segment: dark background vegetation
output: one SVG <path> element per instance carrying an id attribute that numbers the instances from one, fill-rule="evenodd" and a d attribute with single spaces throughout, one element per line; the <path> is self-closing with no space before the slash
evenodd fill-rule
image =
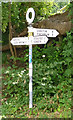
<path id="1" fill-rule="evenodd" d="M 73 28 L 70 32 L 66 32 L 66 35 L 61 36 L 61 41 L 58 40 L 58 36 L 57 38 L 48 38 L 53 41 L 51 45 L 49 46 L 48 47 L 49 41 L 47 44 L 43 45 L 37 45 L 33 46 L 33 108 L 29 110 L 29 78 L 28 74 L 29 70 L 28 65 L 28 50 L 29 50 L 28 46 L 24 46 L 21 50 L 21 48 L 16 49 L 17 53 L 17 56 L 12 56 L 12 54 L 10 50 L 6 51 L 3 52 L 2 57 L 2 72 L 3 76 L 2 83 L 2 115 L 3 117 L 14 118 L 71 118 L 72 102 L 71 100 L 72 96 L 72 87 L 73 67 L 73 38 L 72 33 L 73 35 Z M 62 2 L 57 3 L 53 2 L 46 2 L 48 3 L 42 2 L 35 2 L 29 3 L 17 2 L 13 2 L 10 4 L 9 2 L 5 3 L 3 1 L 2 6 L 2 46 L 7 45 L 11 41 L 9 41 L 11 34 L 13 38 L 14 37 L 18 35 L 20 33 L 28 26 L 26 20 L 26 13 L 29 7 L 33 7 L 36 13 L 35 19 L 34 22 L 35 23 L 42 20 L 47 18 L 51 15 L 58 12 L 62 6 L 63 8 L 66 4 L 69 9 L 70 15 L 72 15 L 72 10 L 73 4 L 70 4 Z M 10 33 L 9 22 L 12 27 L 12 31 Z M 72 21 L 73 23 L 73 18 Z"/>

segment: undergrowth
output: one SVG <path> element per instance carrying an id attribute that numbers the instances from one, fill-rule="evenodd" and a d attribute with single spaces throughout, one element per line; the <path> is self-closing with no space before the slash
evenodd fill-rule
<path id="1" fill-rule="evenodd" d="M 73 44 L 72 37 L 73 31 L 70 32 L 66 34 L 68 35 L 63 39 L 61 43 L 58 41 L 54 41 L 54 42 L 49 48 L 48 45 L 44 45 L 43 49 L 37 46 L 33 47 L 33 109 L 29 110 L 29 88 L 28 63 L 27 66 L 25 68 L 21 67 L 19 68 L 15 65 L 9 66 L 6 68 L 3 67 L 2 71 L 3 75 L 3 88 L 2 93 L 3 91 L 2 98 L 2 112 L 3 116 L 8 117 L 17 117 L 26 118 L 35 117 L 39 118 L 40 117 L 47 118 L 51 117 L 51 118 L 56 116 L 56 117 L 60 118 L 64 117 L 66 118 L 71 117 L 71 108 L 72 102 L 71 104 L 72 92 L 71 94 L 72 89 L 72 85 L 73 67 L 73 62 L 72 64 L 73 58 L 73 52 L 72 48 Z M 28 48 L 23 59 L 24 62 L 27 62 L 28 58 Z M 61 46 L 59 47 L 55 46 L 54 43 L 58 44 Z M 51 115 L 49 114 L 52 113 Z M 43 114 L 44 112 L 44 116 Z"/>

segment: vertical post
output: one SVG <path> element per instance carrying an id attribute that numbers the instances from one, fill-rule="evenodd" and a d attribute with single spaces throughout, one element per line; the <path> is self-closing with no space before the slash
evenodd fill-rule
<path id="1" fill-rule="evenodd" d="M 29 108 L 32 108 L 33 107 L 32 102 L 32 68 L 33 70 L 32 65 L 32 45 L 29 45 Z M 31 39 L 32 33 L 33 32 L 28 32 L 28 36 L 30 40 Z"/>
<path id="2" fill-rule="evenodd" d="M 32 45 L 33 44 L 29 45 L 29 108 L 32 108 L 33 107 L 32 102 L 32 68 L 33 70 L 32 65 Z M 29 8 L 26 14 L 26 19 L 29 25 L 28 30 L 28 34 L 29 40 L 33 38 L 32 24 L 33 21 L 35 16 L 35 12 L 33 8 Z M 30 13 L 32 13 L 32 17 L 30 19 L 29 14 Z"/>

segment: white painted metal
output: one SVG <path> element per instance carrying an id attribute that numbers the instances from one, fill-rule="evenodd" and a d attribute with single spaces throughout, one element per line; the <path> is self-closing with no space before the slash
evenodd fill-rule
<path id="1" fill-rule="evenodd" d="M 32 45 L 29 45 L 29 108 L 32 108 L 33 107 L 32 100 L 32 74 L 33 70 L 32 63 Z"/>
<path id="2" fill-rule="evenodd" d="M 33 22 L 35 16 L 35 12 L 33 8 L 29 8 L 26 14 L 26 19 L 29 25 L 30 24 Z M 29 14 L 32 13 L 32 17 L 30 18 L 29 19 Z"/>
<path id="3" fill-rule="evenodd" d="M 33 37 L 32 45 L 33 44 L 46 44 L 48 40 L 49 39 L 45 36 L 35 36 L 37 37 Z"/>
<path id="4" fill-rule="evenodd" d="M 36 37 L 31 36 L 29 37 L 23 37 L 13 38 L 11 41 L 12 45 L 30 45 L 33 44 L 31 45 L 40 44 L 46 44 L 48 40 L 49 39 L 45 36 L 34 36 Z"/>
<path id="5" fill-rule="evenodd" d="M 29 37 L 16 37 L 18 38 L 14 38 L 11 40 L 11 44 L 14 45 L 26 45 L 28 40 L 29 43 L 28 38 Z"/>
<path id="6" fill-rule="evenodd" d="M 52 37 L 56 37 L 59 33 L 54 29 L 43 29 L 33 28 L 34 34 L 34 36 L 43 36 Z"/>

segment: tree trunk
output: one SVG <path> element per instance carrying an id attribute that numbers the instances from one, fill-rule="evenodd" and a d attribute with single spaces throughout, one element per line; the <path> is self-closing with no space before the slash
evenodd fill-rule
<path id="1" fill-rule="evenodd" d="M 16 51 L 15 45 L 14 47 L 13 45 L 14 51 L 13 53 L 13 51 L 12 46 L 10 42 L 12 38 L 12 30 L 11 17 L 11 2 L 9 2 L 9 45 L 12 56 L 14 56 L 14 54 L 15 52 L 15 56 L 17 56 Z"/>
<path id="2" fill-rule="evenodd" d="M 10 40 L 12 39 L 12 32 L 11 19 L 11 2 L 9 2 L 9 45 L 12 56 L 14 56 L 14 54 L 11 43 L 10 44 Z"/>

